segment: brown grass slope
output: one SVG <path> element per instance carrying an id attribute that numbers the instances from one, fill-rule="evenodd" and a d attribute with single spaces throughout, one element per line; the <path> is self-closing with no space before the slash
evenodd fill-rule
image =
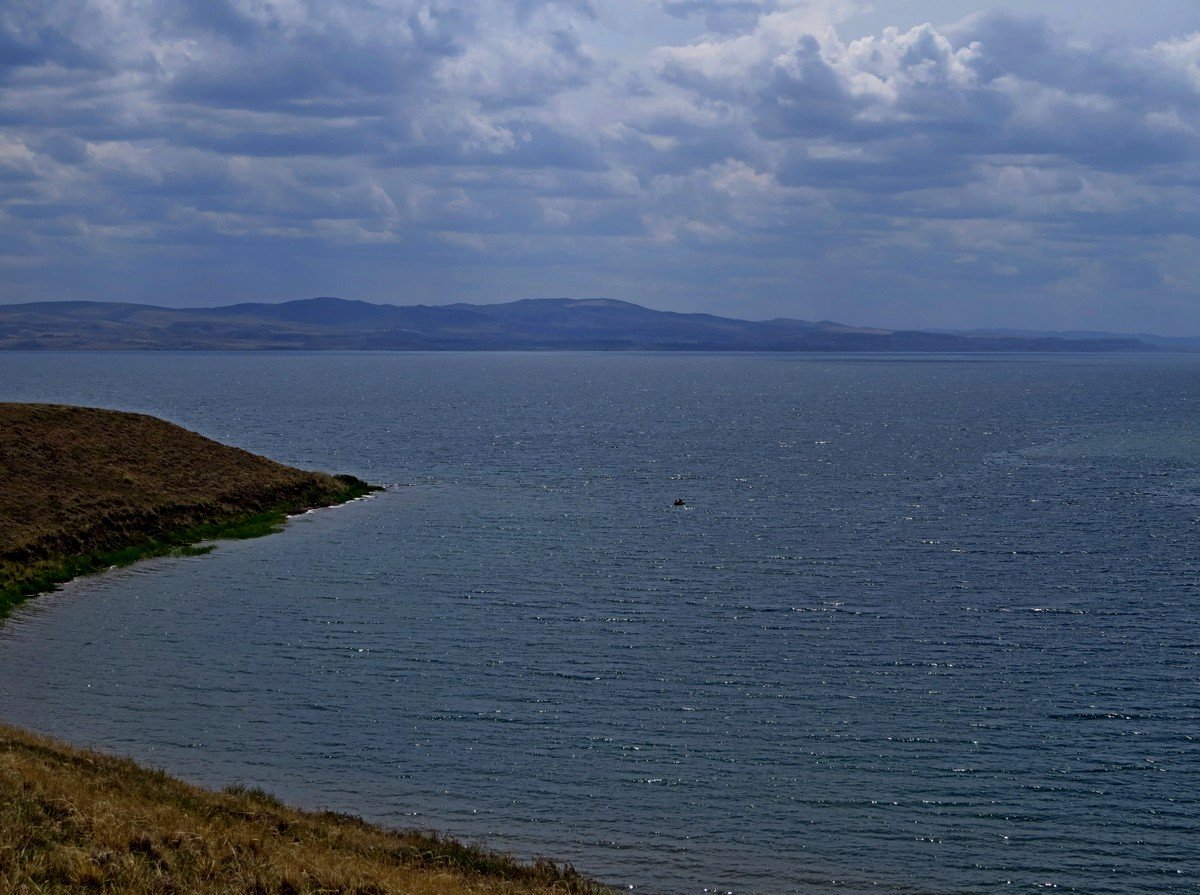
<path id="1" fill-rule="evenodd" d="M 356 478 L 299 470 L 213 441 L 175 425 L 146 415 L 64 405 L 0 403 L 0 613 L 19 598 L 72 576 L 220 534 L 225 528 L 256 519 L 261 527 L 285 513 L 337 503 L 372 489 Z"/>
<path id="2" fill-rule="evenodd" d="M 530 866 L 429 833 L 385 831 L 348 816 L 296 811 L 255 790 L 205 791 L 124 760 L 76 749 L 0 725 L 0 891 L 17 895 L 89 892 L 166 895 L 344 893 L 348 895 L 418 895 L 575 893 L 593 895 L 612 892 L 546 860 Z"/>

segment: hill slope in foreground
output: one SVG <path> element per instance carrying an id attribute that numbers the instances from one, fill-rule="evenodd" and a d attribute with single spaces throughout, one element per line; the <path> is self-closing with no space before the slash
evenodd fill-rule
<path id="1" fill-rule="evenodd" d="M 610 891 L 546 860 L 528 865 L 429 833 L 387 831 L 345 815 L 297 811 L 256 790 L 205 791 L 125 760 L 76 749 L 0 724 L 0 891 L 15 893 L 119 892 L 128 895 L 183 893 L 198 895 L 303 895 L 334 892 L 349 895 L 458 895 L 488 893 L 495 895 L 599 895 Z"/>
<path id="2" fill-rule="evenodd" d="M 0 724 L 0 892 L 27 893 L 119 892 L 124 893 L 358 893 L 362 895 L 454 895 L 458 893 L 598 893 L 610 891 L 546 860 L 529 865 L 429 833 L 388 831 L 348 816 L 292 810 L 258 791 L 208 792 L 125 760 L 84 751 Z M 298 470 L 213 441 L 151 416 L 59 405 L 0 403 L 0 615 L 20 598 L 78 574 L 171 551 L 206 538 L 264 534 L 274 530 L 287 513 L 348 500 L 374 489 L 357 478 Z"/>
<path id="3" fill-rule="evenodd" d="M 175 425 L 146 415 L 64 405 L 0 403 L 0 614 L 23 597 L 80 574 L 179 549 L 214 537 L 244 537 L 273 532 L 289 513 L 343 502 L 375 489 L 356 478 L 299 470 L 213 441 Z"/>

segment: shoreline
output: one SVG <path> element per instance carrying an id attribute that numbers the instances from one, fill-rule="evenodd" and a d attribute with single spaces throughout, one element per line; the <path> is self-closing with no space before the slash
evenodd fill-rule
<path id="1" fill-rule="evenodd" d="M 344 503 L 384 489 L 352 476 L 300 470 L 212 440 L 178 426 L 144 414 L 53 404 L 0 403 L 0 619 L 22 601 L 74 578 L 151 557 L 205 553 L 209 541 L 252 538 L 279 531 L 290 515 Z"/>
<path id="2" fill-rule="evenodd" d="M 167 556 L 195 556 L 210 553 L 221 540 L 244 540 L 279 533 L 289 518 L 363 499 L 384 489 L 350 476 L 335 476 L 353 480 L 340 495 L 329 501 L 305 506 L 282 504 L 266 511 L 228 516 L 175 531 L 164 531 L 110 550 L 72 555 L 9 567 L 10 584 L 0 590 L 0 623 L 14 608 L 37 595 L 52 592 L 59 586 L 75 579 L 130 565 L 142 560 Z"/>
<path id="3" fill-rule="evenodd" d="M 292 808 L 261 790 L 236 787 L 214 792 L 124 758 L 84 749 L 0 721 L 0 890 L 69 893 L 94 889 L 148 895 L 168 890 L 215 894 L 235 891 L 306 895 L 335 891 L 363 895 L 464 895 L 483 892 L 499 895 L 598 895 L 615 891 L 547 858 L 527 862 L 432 831 L 390 829 L 348 814 Z M 213 441 L 151 416 L 64 405 L 0 403 L 0 626 L 15 605 L 73 579 L 157 556 L 205 554 L 220 540 L 253 538 L 280 532 L 288 518 L 366 498 L 386 489 L 355 477 L 303 471 Z"/>
<path id="4" fill-rule="evenodd" d="M 615 890 L 582 876 L 573 868 L 542 857 L 530 863 L 432 831 L 388 829 L 348 814 L 292 808 L 262 790 L 237 786 L 214 790 L 192 784 L 131 760 L 71 745 L 0 722 L 0 885 L 7 890 L 58 893 L 114 891 L 136 895 L 175 891 L 212 895 L 240 892 L 316 895 L 333 891 L 363 895 L 468 895 L 473 892 L 506 895 L 611 895 Z"/>

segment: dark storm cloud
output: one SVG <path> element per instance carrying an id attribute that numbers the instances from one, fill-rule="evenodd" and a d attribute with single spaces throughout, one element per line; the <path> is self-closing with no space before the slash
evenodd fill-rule
<path id="1" fill-rule="evenodd" d="M 446 300 L 506 298 L 525 293 L 607 292 L 732 313 L 832 317 L 915 325 L 1002 322 L 1022 313 L 1052 323 L 1123 325 L 1118 308 L 1152 326 L 1156 301 L 1178 326 L 1200 330 L 1200 309 L 1180 315 L 1200 294 L 1200 164 L 1200 34 L 1143 46 L 1090 46 L 1035 19 L 981 13 L 939 30 L 929 25 L 857 37 L 836 31 L 838 3 L 736 0 L 621 0 L 604 8 L 610 17 L 653 8 L 708 31 L 628 59 L 604 48 L 597 9 L 587 2 L 226 0 L 9 0 L 0 17 L 0 301 L 54 296 L 127 298 L 113 272 L 152 272 L 156 287 L 219 285 L 218 301 L 243 282 L 278 283 L 277 298 L 311 288 L 382 300 L 439 300 L 409 283 L 437 284 Z"/>

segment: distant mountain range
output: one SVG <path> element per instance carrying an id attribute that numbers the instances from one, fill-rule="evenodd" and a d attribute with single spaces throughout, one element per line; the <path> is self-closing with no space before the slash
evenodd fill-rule
<path id="1" fill-rule="evenodd" d="M 493 305 L 394 306 L 324 297 L 273 304 L 259 303 L 180 309 L 127 303 L 53 302 L 0 306 L 0 349 L 132 349 L 209 350 L 287 349 L 322 350 L 526 350 L 537 349 L 783 351 L 980 352 L 1153 351 L 1151 339 L 1100 333 L 1054 334 L 1023 332 L 936 332 L 853 327 L 827 321 L 815 322 L 787 319 L 750 321 L 703 314 L 660 311 L 613 299 L 531 299 Z"/>

